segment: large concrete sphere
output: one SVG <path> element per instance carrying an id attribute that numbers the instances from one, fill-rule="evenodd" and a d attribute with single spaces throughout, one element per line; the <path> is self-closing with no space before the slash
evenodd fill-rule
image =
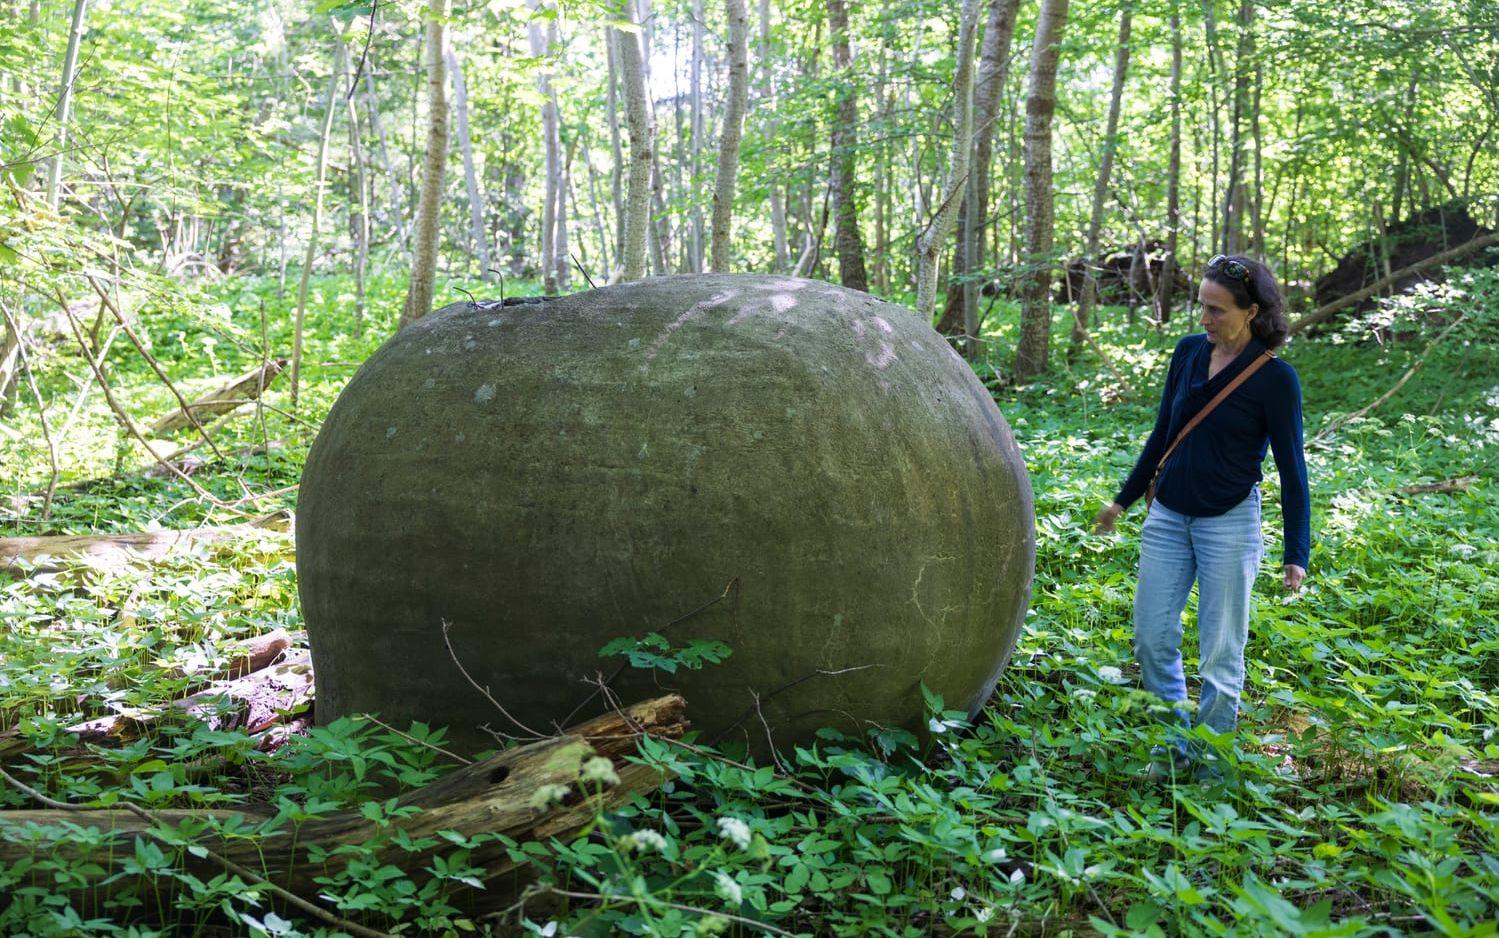
<path id="1" fill-rule="evenodd" d="M 443 644 L 445 621 L 457 659 L 521 722 L 540 732 L 562 723 L 622 659 L 598 657 L 608 640 L 660 631 L 679 647 L 692 638 L 719 639 L 733 650 L 726 663 L 672 674 L 626 669 L 613 688 L 626 703 L 677 688 L 704 738 L 741 736 L 757 750 L 808 741 L 823 724 L 860 734 L 873 724 L 920 728 L 922 681 L 955 708 L 975 713 L 988 697 L 1013 647 L 1028 602 L 1034 564 L 1033 499 L 1020 453 L 992 398 L 943 339 L 906 309 L 830 284 L 784 277 L 712 275 L 649 279 L 533 305 L 454 304 L 393 336 L 359 371 L 334 405 L 305 463 L 296 528 L 299 587 L 315 665 L 318 720 L 364 711 L 451 727 L 457 745 L 475 748 L 494 741 L 478 728 L 521 734 L 462 676 Z M 573 720 L 602 709 L 597 699 Z"/>

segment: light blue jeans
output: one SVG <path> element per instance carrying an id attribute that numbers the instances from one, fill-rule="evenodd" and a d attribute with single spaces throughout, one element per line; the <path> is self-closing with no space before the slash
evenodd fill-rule
<path id="1" fill-rule="evenodd" d="M 1135 650 L 1145 688 L 1170 704 L 1183 704 L 1188 698 L 1181 651 L 1183 632 L 1182 615 L 1194 582 L 1198 585 L 1198 608 L 1200 699 L 1195 722 L 1222 734 L 1235 730 L 1245 673 L 1244 656 L 1251 604 L 1251 592 L 1263 554 L 1260 495 L 1256 485 L 1247 498 L 1222 516 L 1190 517 L 1153 502 L 1142 528 L 1139 572 L 1134 607 Z M 1182 730 L 1194 725 L 1183 708 L 1173 709 Z M 1173 743 L 1183 757 L 1195 750 L 1178 737 Z"/>

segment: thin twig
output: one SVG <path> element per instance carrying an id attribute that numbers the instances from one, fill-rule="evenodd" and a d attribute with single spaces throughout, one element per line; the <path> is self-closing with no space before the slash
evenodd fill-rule
<path id="1" fill-rule="evenodd" d="M 728 598 L 739 583 L 737 575 L 729 581 L 720 595 L 669 622 L 656 632 L 663 636 L 675 626 L 694 617 Z M 628 660 L 619 664 L 611 674 L 598 685 L 599 689 L 594 691 L 574 708 L 560 724 L 555 724 L 560 731 L 561 726 L 571 725 L 579 713 L 598 696 L 602 689 L 613 684 L 628 666 Z"/>
<path id="2" fill-rule="evenodd" d="M 0 309 L 4 316 L 5 323 L 15 337 L 17 344 L 16 348 L 18 361 L 27 378 L 28 386 L 37 404 L 39 421 L 48 450 L 50 473 L 48 486 L 44 498 L 42 512 L 42 520 L 50 518 L 51 509 L 59 478 L 59 466 L 56 445 L 46 415 L 46 404 L 41 395 L 30 364 L 30 358 L 26 349 L 25 336 L 21 333 L 18 322 L 12 317 L 8 309 Z"/>
<path id="3" fill-rule="evenodd" d="M 386 730 L 406 740 L 447 756 L 464 765 L 473 765 L 474 761 L 428 741 L 419 739 L 398 729 L 370 714 L 357 714 L 357 718 L 373 722 Z"/>
<path id="4" fill-rule="evenodd" d="M 200 486 L 186 474 L 170 463 L 165 461 L 149 444 L 115 398 L 99 365 L 89 358 L 88 348 L 80 326 L 62 297 L 59 291 L 55 295 L 63 306 L 64 312 L 80 348 L 87 359 L 111 410 L 124 428 L 153 458 L 161 466 L 188 484 L 198 496 L 218 507 L 239 515 L 246 516 Z"/>
<path id="5" fill-rule="evenodd" d="M 357 66 L 350 82 L 350 89 L 345 100 L 351 99 L 356 90 L 368 57 L 377 18 L 379 0 L 372 0 L 370 15 L 370 21 L 365 43 Z"/>
<path id="6" fill-rule="evenodd" d="M 200 844 L 193 845 L 203 851 L 203 856 L 217 863 L 248 882 L 263 886 L 282 900 L 321 921 L 364 938 L 391 938 L 387 933 L 365 927 L 341 918 L 277 884 Z M 47 807 L 60 811 L 76 812 L 93 810 L 86 806 L 56 800 L 21 781 L 0 768 L 0 777 L 17 789 Z M 144 832 L 162 839 L 155 831 L 172 827 L 152 812 L 128 801 L 120 801 L 120 805 L 152 826 Z"/>
<path id="7" fill-rule="evenodd" d="M 1312 442 L 1318 442 L 1346 424 L 1365 415 L 1381 405 L 1401 389 L 1423 365 L 1432 352 L 1446 337 L 1454 329 L 1465 320 L 1468 313 L 1464 312 L 1457 317 L 1446 329 L 1430 342 L 1420 357 L 1402 376 L 1396 383 L 1377 399 L 1359 410 L 1342 418 L 1333 420 L 1313 438 Z"/>
<path id="8" fill-rule="evenodd" d="M 724 911 L 710 910 L 652 897 L 639 897 L 628 895 L 613 896 L 597 893 L 563 890 L 553 886 L 543 886 L 534 890 L 529 890 L 520 902 L 503 911 L 490 914 L 487 918 L 498 918 L 524 906 L 525 902 L 536 896 L 548 893 L 564 897 L 608 902 L 613 901 L 653 904 L 706 917 L 719 917 L 749 928 L 758 929 L 770 934 L 794 938 L 794 933 L 786 931 L 768 923 L 755 920 Z"/>
<path id="9" fill-rule="evenodd" d="M 467 670 L 455 652 L 449 636 L 451 625 L 449 620 L 443 619 L 441 623 L 442 639 L 450 657 L 468 683 L 482 694 L 504 717 L 530 735 L 532 739 L 538 740 L 550 738 L 533 730 L 515 717 L 493 697 L 488 688 L 479 684 Z M 506 738 L 513 739 L 517 737 L 507 735 Z"/>
<path id="10" fill-rule="evenodd" d="M 153 371 L 177 400 L 184 415 L 217 457 L 223 460 L 224 456 L 193 412 L 189 403 L 176 387 L 159 363 L 150 353 L 131 327 L 124 316 L 93 276 L 85 274 L 85 278 L 99 297 L 103 305 L 115 318 L 124 332 Z"/>

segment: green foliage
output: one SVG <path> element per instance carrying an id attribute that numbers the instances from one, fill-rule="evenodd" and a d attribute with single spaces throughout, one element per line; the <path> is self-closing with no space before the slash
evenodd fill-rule
<path id="1" fill-rule="evenodd" d="M 693 638 L 680 648 L 676 648 L 661 634 L 652 632 L 641 638 L 627 637 L 614 639 L 599 650 L 600 657 L 624 656 L 632 668 L 659 669 L 669 674 L 675 673 L 679 666 L 694 670 L 699 669 L 705 664 L 719 664 L 729 656 L 731 650 L 723 642 Z"/>
<path id="2" fill-rule="evenodd" d="M 1389 402 L 1308 445 L 1316 538 L 1310 580 L 1299 598 L 1279 594 L 1276 551 L 1267 558 L 1251 637 L 1243 725 L 1235 739 L 1210 739 L 1233 768 L 1227 784 L 1148 784 L 1141 772 L 1161 732 L 1154 700 L 1136 688 L 1129 627 L 1137 522 L 1128 515 L 1114 538 L 1090 535 L 1090 518 L 1134 460 L 1173 337 L 1106 323 L 1099 337 L 1137 389 L 1118 404 L 1108 373 L 1087 364 L 999 397 L 1025 453 L 1037 496 L 1038 566 L 1032 614 L 990 706 L 971 723 L 928 692 L 924 743 L 903 727 L 871 727 L 862 740 L 831 732 L 773 765 L 666 740 L 643 741 L 634 760 L 672 772 L 676 780 L 597 818 L 576 840 L 502 845 L 537 878 L 515 921 L 535 934 L 713 934 L 772 927 L 796 934 L 1008 933 L 1014 922 L 1106 934 L 1369 935 L 1408 930 L 1485 935 L 1499 912 L 1499 658 L 1499 510 L 1488 496 L 1499 446 L 1499 273 L 1473 270 L 1283 353 L 1304 378 L 1309 437 L 1374 400 L 1417 360 L 1425 363 Z M 102 833 L 65 823 L 3 826 L 3 838 L 37 845 L 29 859 L 0 867 L 0 929 L 10 933 L 152 934 L 136 903 L 171 881 L 174 930 L 208 929 L 225 920 L 248 934 L 319 934 L 235 875 L 193 876 L 184 860 L 218 837 L 277 837 L 309 819 L 352 809 L 391 832 L 392 795 L 432 782 L 448 770 L 443 729 L 414 724 L 397 735 L 362 719 L 318 727 L 269 754 L 244 735 L 168 720 L 145 739 L 77 761 L 65 726 L 93 715 L 152 708 L 229 661 L 242 641 L 275 628 L 299 627 L 289 542 L 270 536 L 198 548 L 163 562 L 136 561 L 0 580 L 0 726 L 26 738 L 29 754 L 7 770 L 57 799 L 160 809 L 269 805 L 273 821 L 239 829 L 209 820 L 161 830 L 129 855 L 105 853 Z M 423 870 L 371 862 L 370 844 L 323 845 L 325 904 L 365 923 L 427 935 L 483 930 L 451 897 L 483 877 L 470 858 L 485 841 L 454 837 Z M 206 291 L 160 290 L 144 320 L 175 380 L 189 387 L 258 359 L 262 303 L 273 344 L 285 338 L 285 312 L 270 281 L 233 280 Z M 29 531 L 132 528 L 157 517 L 177 525 L 215 519 L 177 480 L 142 477 L 60 491 L 51 522 L 38 526 L 35 498 L 14 503 Z M 200 471 L 198 482 L 228 496 L 238 478 L 268 488 L 294 483 L 311 427 L 352 370 L 313 366 L 296 421 L 276 390 L 263 417 L 225 426 L 226 446 L 285 434 L 288 450 Z M 365 357 L 396 315 L 400 284 L 376 281 L 370 339 L 353 339 L 346 279 L 314 280 L 309 362 L 347 362 Z M 600 654 L 667 674 L 722 662 L 729 650 L 716 643 L 655 634 L 612 641 Z M 105 428 L 71 442 L 64 482 L 108 470 L 115 441 L 97 398 L 80 424 Z M 133 355 L 111 358 L 121 398 L 145 413 L 169 398 Z M 130 878 L 136 889 L 107 902 L 76 901 L 65 890 L 95 867 Z M 0 437 L 0 459 L 21 467 L 15 491 L 31 492 L 47 473 L 35 444 Z M 38 361 L 42 385 L 55 394 L 79 362 L 61 349 Z M 1448 494 L 1406 495 L 1401 486 L 1476 474 L 1472 487 Z M 991 317 L 990 347 L 1008 348 L 1015 317 L 1007 308 Z M 0 805 L 24 807 L 25 795 L 0 786 Z M 974 363 L 982 377 L 1001 367 L 999 354 Z M 608 786 L 612 771 L 588 773 L 584 786 Z"/>

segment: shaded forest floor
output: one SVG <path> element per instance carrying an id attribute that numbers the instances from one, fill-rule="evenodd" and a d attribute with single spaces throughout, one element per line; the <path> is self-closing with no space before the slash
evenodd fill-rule
<path id="1" fill-rule="evenodd" d="M 997 303 L 979 376 L 990 382 L 1025 454 L 1037 496 L 1038 567 L 1033 607 L 1011 665 L 977 726 L 960 727 L 932 701 L 943 734 L 923 752 L 901 733 L 825 741 L 787 765 L 746 768 L 700 752 L 652 745 L 641 758 L 676 770 L 680 780 L 603 818 L 585 840 L 514 846 L 555 889 L 498 919 L 479 918 L 456 897 L 474 876 L 464 842 L 426 871 L 369 864 L 368 842 L 324 859 L 323 904 L 372 928 L 429 935 L 502 927 L 548 934 L 836 933 L 1379 934 L 1408 931 L 1493 935 L 1499 910 L 1499 576 L 1499 275 L 1475 271 L 1285 350 L 1304 382 L 1315 552 L 1303 595 L 1281 595 L 1277 479 L 1266 463 L 1267 551 L 1252 628 L 1243 729 L 1227 753 L 1236 768 L 1229 785 L 1149 784 L 1140 775 L 1158 733 L 1130 657 L 1130 613 L 1140 508 L 1109 538 L 1089 534 L 1090 519 L 1127 472 L 1149 427 L 1170 347 L 1196 324 L 1184 312 L 1164 331 L 1106 309 L 1097 336 L 1129 388 L 1091 352 L 1024 388 L 1002 386 L 1017 328 L 1015 312 Z M 21 742 L 6 771 L 57 800 L 170 808 L 270 804 L 287 824 L 346 808 L 364 810 L 448 772 L 439 729 L 344 721 L 262 750 L 242 731 L 168 720 L 136 741 L 75 759 L 66 726 L 115 712 L 146 712 L 224 670 L 256 636 L 300 629 L 290 537 L 270 529 L 161 557 L 0 573 L 0 729 Z M 306 446 L 340 388 L 391 329 L 401 284 L 376 279 L 367 334 L 355 337 L 347 278 L 314 279 L 300 403 L 293 410 L 283 376 L 259 408 L 215 432 L 223 457 L 190 473 L 220 508 L 178 479 L 141 473 L 151 462 L 119 429 L 96 389 L 76 405 L 88 368 L 68 339 L 49 340 L 33 363 L 58 449 L 61 487 L 41 520 L 50 463 L 30 394 L 0 426 L 0 537 L 224 525 L 291 508 Z M 186 871 L 195 832 L 167 830 L 148 849 L 91 858 L 105 871 L 141 877 L 135 890 L 105 892 L 51 844 L 88 842 L 77 828 L 0 826 L 10 859 L 0 865 L 0 930 L 7 934 L 318 933 L 317 923 L 296 916 L 232 873 L 207 878 Z M 144 298 L 141 328 L 169 376 L 188 394 L 290 349 L 288 298 L 271 283 L 243 279 Z M 171 410 L 174 398 L 121 336 L 107 357 L 120 404 L 140 421 Z M 27 807 L 30 797 L 0 785 L 0 807 Z M 1407 382 L 1366 414 L 1350 419 L 1419 364 Z M 1457 479 L 1447 492 L 1408 488 Z"/>

